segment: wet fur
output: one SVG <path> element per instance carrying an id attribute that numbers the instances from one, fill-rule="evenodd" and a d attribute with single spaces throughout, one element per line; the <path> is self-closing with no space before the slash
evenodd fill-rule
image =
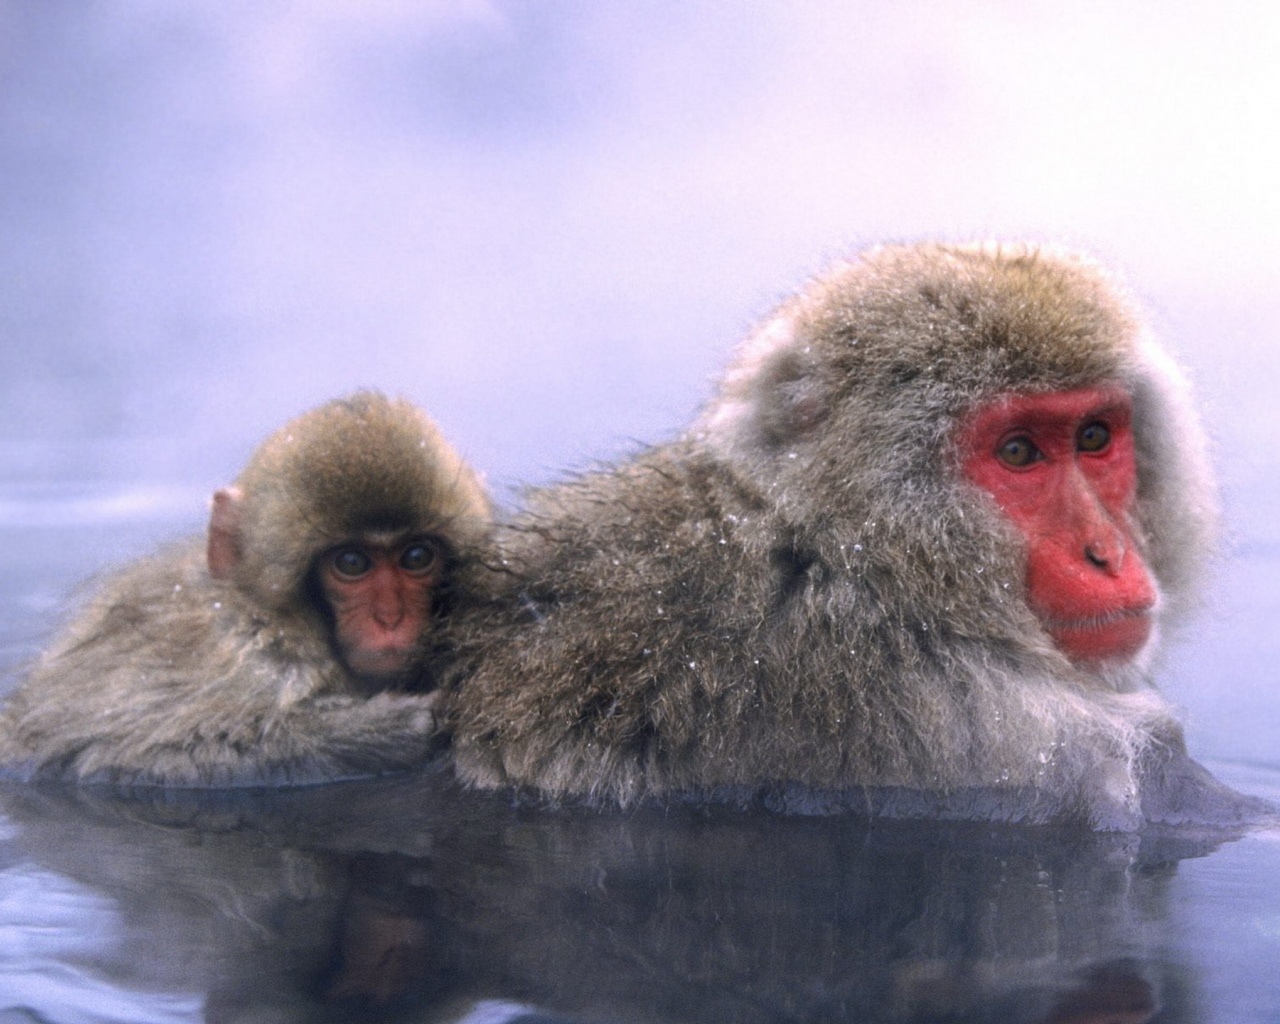
<path id="1" fill-rule="evenodd" d="M 1199 428 L 1177 371 L 1147 337 L 1122 290 L 1092 263 L 1072 254 L 1027 247 L 923 245 L 872 249 L 812 282 L 747 338 L 713 399 L 687 435 L 617 466 L 536 492 L 503 537 L 507 588 L 457 620 L 461 683 L 450 697 L 458 771 L 472 785 L 528 787 L 548 795 L 622 804 L 677 793 L 862 791 L 871 801 L 891 792 L 1020 794 L 1015 818 L 1075 817 L 1100 827 L 1130 828 L 1144 819 L 1143 777 L 1184 756 L 1179 723 L 1149 680 L 1152 656 L 1104 674 L 1078 669 L 1056 650 L 1023 599 L 1025 547 L 985 495 L 960 480 L 949 441 L 961 416 L 999 395 L 1118 384 L 1133 394 L 1140 488 L 1134 533 L 1163 591 L 1160 623 L 1185 611 L 1211 545 L 1216 504 Z"/>

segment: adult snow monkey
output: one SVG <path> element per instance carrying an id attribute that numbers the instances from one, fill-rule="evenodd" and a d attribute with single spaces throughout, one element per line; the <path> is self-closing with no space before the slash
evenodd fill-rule
<path id="1" fill-rule="evenodd" d="M 856 807 L 883 814 L 1082 821 L 1099 828 L 1134 829 L 1149 821 L 1235 823 L 1260 812 L 1189 759 L 1173 710 L 1152 685 L 1152 667 L 1165 625 L 1185 611 L 1211 546 L 1216 500 L 1202 435 L 1180 374 L 1147 334 L 1122 289 L 1090 260 L 1058 249 L 1006 244 L 925 244 L 872 248 L 813 280 L 746 338 L 709 404 L 686 435 L 615 466 L 537 492 L 503 539 L 511 580 L 504 600 L 461 619 L 463 680 L 450 697 L 458 772 L 468 783 L 621 804 L 652 797 L 752 800 L 803 810 Z"/>

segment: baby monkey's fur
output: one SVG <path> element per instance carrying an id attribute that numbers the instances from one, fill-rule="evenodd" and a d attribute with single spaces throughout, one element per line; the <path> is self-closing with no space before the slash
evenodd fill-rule
<path id="1" fill-rule="evenodd" d="M 418 669 L 395 690 L 370 694 L 342 665 L 331 643 L 331 622 L 312 575 L 317 557 L 327 548 L 370 530 L 389 535 L 429 534 L 446 542 L 451 558 L 432 624 L 471 586 L 489 529 L 490 506 L 481 485 L 427 417 L 408 403 L 362 393 L 321 406 L 287 424 L 260 447 L 234 484 L 240 495 L 235 564 L 228 579 L 213 578 L 206 563 L 206 540 L 202 536 L 138 562 L 109 577 L 39 659 L 0 713 L 0 761 L 23 775 L 121 783 L 205 786 L 317 781 L 420 764 L 438 744 L 432 664 L 442 655 L 436 635 L 424 635 Z"/>

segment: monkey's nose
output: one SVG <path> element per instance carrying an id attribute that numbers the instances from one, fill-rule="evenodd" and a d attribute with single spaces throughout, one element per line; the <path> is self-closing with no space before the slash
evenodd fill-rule
<path id="1" fill-rule="evenodd" d="M 1090 565 L 1110 575 L 1117 575 L 1125 559 L 1126 543 L 1124 535 L 1092 489 L 1081 478 L 1074 505 L 1075 531 L 1075 542 L 1082 545 L 1084 559 Z"/>
<path id="2" fill-rule="evenodd" d="M 1095 539 L 1086 543 L 1084 547 L 1084 557 L 1089 564 L 1111 575 L 1118 573 L 1124 560 L 1125 548 L 1122 540 L 1118 537 L 1102 539 Z"/>

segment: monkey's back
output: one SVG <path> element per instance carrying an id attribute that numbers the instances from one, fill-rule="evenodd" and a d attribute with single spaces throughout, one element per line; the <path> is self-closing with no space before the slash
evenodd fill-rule
<path id="1" fill-rule="evenodd" d="M 615 474 L 590 475 L 533 496 L 531 510 L 505 532 L 506 561 L 514 573 L 506 593 L 479 613 L 462 612 L 453 626 L 465 681 L 455 697 L 457 755 L 464 774 L 488 782 L 521 781 L 558 793 L 596 793 L 621 800 L 676 781 L 681 752 L 714 737 L 698 736 L 700 719 L 725 716 L 720 704 L 739 705 L 751 699 L 750 687 L 719 685 L 718 680 L 752 676 L 751 645 L 761 625 L 755 602 L 740 591 L 760 583 L 760 573 L 743 571 L 744 548 L 737 533 L 751 503 L 747 495 L 719 495 L 717 485 L 697 463 L 676 463 L 657 450 Z M 710 545 L 724 560 L 716 573 L 688 557 Z M 681 652 L 703 651 L 702 671 Z"/>

